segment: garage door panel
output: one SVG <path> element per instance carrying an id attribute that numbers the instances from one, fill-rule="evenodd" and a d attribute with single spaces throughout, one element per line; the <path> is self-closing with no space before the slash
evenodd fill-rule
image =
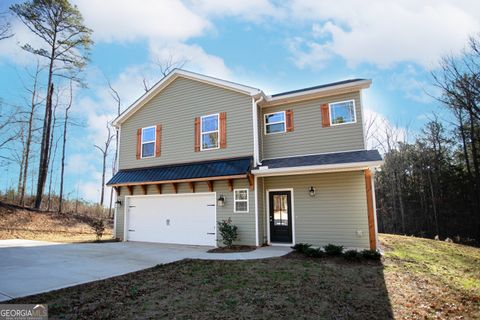
<path id="1" fill-rule="evenodd" d="M 216 215 L 215 198 L 215 194 L 178 195 L 149 196 L 143 197 L 135 197 L 129 198 L 129 211 L 127 220 L 128 228 L 128 240 L 133 241 L 142 241 L 151 242 L 170 243 L 214 246 L 216 244 L 215 235 Z"/>

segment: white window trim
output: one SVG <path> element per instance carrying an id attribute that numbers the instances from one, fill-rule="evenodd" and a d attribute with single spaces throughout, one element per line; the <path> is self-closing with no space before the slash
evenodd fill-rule
<path id="1" fill-rule="evenodd" d="M 249 213 L 249 190 L 245 188 L 246 189 L 234 189 L 233 195 L 234 201 L 234 213 Z M 238 202 L 245 202 L 247 203 L 247 207 L 246 211 L 240 211 L 236 210 L 236 203 Z M 236 197 L 236 192 L 238 191 L 246 191 L 247 197 L 247 199 L 245 200 L 237 200 Z"/>
<path id="2" fill-rule="evenodd" d="M 140 155 L 141 159 L 151 158 L 155 157 L 156 151 L 156 134 L 157 134 L 156 130 L 156 126 L 148 126 L 150 127 L 146 127 L 142 128 L 141 135 L 141 146 Z M 151 143 L 153 142 L 154 144 L 153 156 L 148 156 L 144 157 L 143 154 L 143 145 L 147 143 Z M 153 141 L 143 142 L 143 134 L 144 130 L 149 129 L 150 129 L 153 128 L 154 130 L 154 137 Z"/>
<path id="3" fill-rule="evenodd" d="M 264 114 L 264 134 L 267 135 L 278 134 L 285 133 L 286 131 L 286 111 L 278 111 L 280 112 L 275 112 Z M 284 125 L 284 130 L 279 132 L 277 132 L 267 133 L 267 125 L 279 124 L 277 123 L 279 123 L 283 123 Z M 267 116 L 274 114 L 278 114 L 279 113 L 283 113 L 284 117 L 284 119 L 283 121 L 279 121 L 268 123 L 267 122 Z"/>
<path id="4" fill-rule="evenodd" d="M 200 121 L 200 150 L 203 151 L 213 150 L 220 149 L 220 115 L 221 114 L 217 113 L 216 114 L 212 114 L 203 116 L 201 116 Z M 218 132 L 218 136 L 217 147 L 208 148 L 204 148 L 203 145 L 203 135 L 206 134 L 211 133 L 215 133 L 213 132 Z M 210 117 L 212 116 L 216 116 L 217 118 L 218 129 L 216 130 L 203 132 L 202 125 L 204 117 L 205 118 Z"/>
<path id="5" fill-rule="evenodd" d="M 351 99 L 352 100 L 347 100 L 329 103 L 329 118 L 330 126 L 337 126 L 342 125 L 355 124 L 357 121 L 356 111 L 356 107 L 355 100 Z M 354 120 L 353 122 L 335 123 L 337 124 L 332 123 L 332 108 L 331 110 L 332 105 L 343 103 L 348 103 L 346 102 L 352 102 L 353 104 L 353 108 Z"/>

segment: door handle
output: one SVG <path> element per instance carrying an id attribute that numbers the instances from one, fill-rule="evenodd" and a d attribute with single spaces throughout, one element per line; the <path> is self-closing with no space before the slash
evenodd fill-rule
<path id="1" fill-rule="evenodd" d="M 135 232 L 135 230 L 134 229 L 130 229 L 127 231 L 131 232 Z"/>
<path id="2" fill-rule="evenodd" d="M 215 233 L 207 233 L 207 235 L 215 235 Z"/>
<path id="3" fill-rule="evenodd" d="M 207 204 L 208 207 L 214 207 L 216 205 L 214 204 Z"/>

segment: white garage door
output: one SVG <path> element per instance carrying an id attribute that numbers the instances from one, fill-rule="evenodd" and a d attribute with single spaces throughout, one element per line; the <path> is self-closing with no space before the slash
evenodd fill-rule
<path id="1" fill-rule="evenodd" d="M 127 230 L 127 240 L 132 241 L 137 241 L 167 243 L 178 244 L 201 245 L 216 246 L 216 239 L 215 230 L 216 224 L 216 208 L 215 204 L 216 200 L 215 193 L 198 193 L 200 194 L 145 196 L 128 197 L 128 211 L 126 224 Z"/>

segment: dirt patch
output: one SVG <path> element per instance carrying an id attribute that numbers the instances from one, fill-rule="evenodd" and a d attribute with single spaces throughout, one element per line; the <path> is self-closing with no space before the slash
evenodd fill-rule
<path id="1" fill-rule="evenodd" d="M 91 218 L 83 216 L 71 214 L 61 214 L 50 212 L 44 212 L 31 209 L 24 209 L 14 205 L 6 204 L 0 202 L 0 239 L 21 239 L 36 240 L 58 242 L 88 242 L 96 240 L 96 236 L 92 229 L 88 223 Z M 102 239 L 111 239 L 113 235 L 112 232 L 112 223 L 109 222 Z"/>
<path id="2" fill-rule="evenodd" d="M 227 247 L 220 247 L 208 250 L 207 252 L 210 253 L 227 253 L 244 252 L 248 252 L 256 250 L 256 247 L 252 246 L 240 245 L 233 245 L 235 246 Z"/>

